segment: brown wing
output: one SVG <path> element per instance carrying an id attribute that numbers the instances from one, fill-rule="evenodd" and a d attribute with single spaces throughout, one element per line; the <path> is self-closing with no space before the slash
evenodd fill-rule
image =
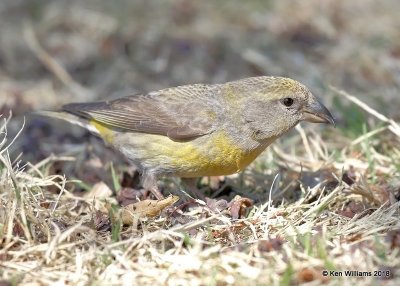
<path id="1" fill-rule="evenodd" d="M 215 118 L 209 115 L 212 113 L 212 103 L 206 101 L 208 97 L 206 93 L 210 92 L 210 87 L 203 85 L 195 85 L 172 88 L 144 95 L 131 96 L 110 101 L 89 103 L 74 103 L 63 106 L 63 110 L 85 118 L 92 119 L 112 127 L 123 129 L 127 131 L 140 132 L 167 136 L 173 140 L 178 141 L 188 141 L 212 132 Z"/>

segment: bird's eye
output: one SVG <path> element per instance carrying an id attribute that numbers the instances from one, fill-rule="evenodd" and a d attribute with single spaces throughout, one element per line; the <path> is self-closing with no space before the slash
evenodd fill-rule
<path id="1" fill-rule="evenodd" d="M 294 101 L 293 98 L 284 98 L 282 102 L 285 106 L 289 107 L 293 105 Z"/>

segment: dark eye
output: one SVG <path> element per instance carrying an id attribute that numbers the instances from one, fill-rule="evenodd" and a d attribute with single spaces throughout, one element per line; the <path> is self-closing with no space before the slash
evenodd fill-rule
<path id="1" fill-rule="evenodd" d="M 292 106 L 294 102 L 293 98 L 284 98 L 282 101 L 284 105 L 288 107 Z"/>

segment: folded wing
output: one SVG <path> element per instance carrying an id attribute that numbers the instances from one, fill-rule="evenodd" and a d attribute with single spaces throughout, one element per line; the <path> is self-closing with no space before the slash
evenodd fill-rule
<path id="1" fill-rule="evenodd" d="M 209 98 L 202 95 L 208 91 L 207 86 L 199 85 L 188 87 L 180 87 L 168 89 L 158 92 L 142 95 L 131 96 L 110 101 L 87 103 L 74 103 L 63 106 L 64 111 L 89 119 L 94 120 L 111 128 L 121 129 L 127 132 L 138 132 L 168 136 L 170 138 L 175 141 L 189 141 L 212 132 L 215 125 L 215 117 L 212 108 L 212 103 L 204 101 Z"/>

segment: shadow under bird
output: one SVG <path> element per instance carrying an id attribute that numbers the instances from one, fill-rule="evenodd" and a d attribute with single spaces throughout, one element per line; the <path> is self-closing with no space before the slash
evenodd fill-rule
<path id="1" fill-rule="evenodd" d="M 184 178 L 194 178 L 204 176 L 228 175 L 241 171 L 274 141 L 302 121 L 335 124 L 331 114 L 304 85 L 290 78 L 262 76 L 243 79 L 222 84 L 195 84 L 163 89 L 158 91 L 126 97 L 109 101 L 84 103 L 74 103 L 63 106 L 61 111 L 41 111 L 40 114 L 66 120 L 84 127 L 101 137 L 105 142 L 121 152 L 142 172 L 144 188 L 148 189 L 158 198 L 163 198 L 157 186 L 157 180 L 160 176 L 169 175 Z"/>

